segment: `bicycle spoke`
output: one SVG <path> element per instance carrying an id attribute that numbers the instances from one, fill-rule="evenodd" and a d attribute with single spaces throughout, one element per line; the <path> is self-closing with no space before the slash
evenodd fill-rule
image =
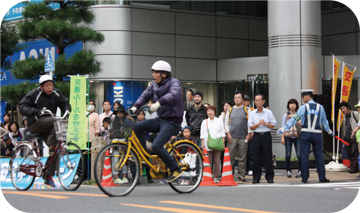
<path id="1" fill-rule="evenodd" d="M 106 194 L 110 196 L 125 196 L 129 194 L 135 187 L 140 173 L 140 166 L 139 161 L 135 154 L 131 149 L 129 153 L 132 157 L 130 159 L 126 156 L 128 149 L 127 144 L 110 144 L 102 149 L 99 153 L 97 157 L 95 162 L 94 169 L 95 179 L 100 189 Z"/>
<path id="2" fill-rule="evenodd" d="M 184 171 L 183 175 L 177 180 L 175 182 L 169 183 L 172 189 L 179 193 L 189 193 L 195 190 L 199 186 L 202 179 L 203 171 L 203 162 L 200 151 L 191 143 L 185 141 L 185 142 L 180 143 L 175 146 L 174 150 L 171 151 L 171 156 L 175 158 L 179 165 Z"/>
<path id="3" fill-rule="evenodd" d="M 59 157 L 57 168 L 57 175 L 59 179 L 60 183 L 65 190 L 73 191 L 77 189 L 81 184 L 83 180 L 85 173 L 83 170 L 85 167 L 85 159 L 80 149 L 77 144 L 72 143 L 68 143 L 67 146 L 64 146 L 62 152 L 60 152 Z"/>
<path id="4" fill-rule="evenodd" d="M 12 183 L 17 190 L 23 191 L 27 190 L 33 185 L 35 178 L 36 165 L 38 165 L 38 162 L 34 161 L 37 159 L 37 155 L 35 151 L 30 149 L 27 145 L 21 145 L 14 149 L 12 156 L 10 160 L 9 168 L 10 176 Z M 24 168 L 28 173 L 32 172 L 34 176 L 22 172 L 20 168 Z M 24 156 L 26 157 L 21 157 Z"/>

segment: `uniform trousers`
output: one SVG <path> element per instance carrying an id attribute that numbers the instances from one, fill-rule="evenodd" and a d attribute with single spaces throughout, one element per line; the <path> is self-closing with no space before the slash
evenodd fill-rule
<path id="1" fill-rule="evenodd" d="M 272 159 L 272 139 L 271 135 L 269 130 L 269 132 L 259 133 L 254 133 L 252 140 L 253 145 L 252 149 L 253 157 L 253 180 L 258 182 L 261 178 L 262 170 L 262 160 L 264 157 L 266 172 L 265 177 L 266 181 L 273 180 L 274 176 L 273 164 Z"/>
<path id="2" fill-rule="evenodd" d="M 313 148 L 313 152 L 315 156 L 317 170 L 319 181 L 325 180 L 326 179 L 325 174 L 325 165 L 323 155 L 322 134 L 320 133 L 314 133 L 306 132 L 302 131 L 301 134 L 300 141 L 301 139 L 301 172 L 302 179 L 303 181 L 307 181 L 309 177 L 309 157 L 311 144 Z"/>

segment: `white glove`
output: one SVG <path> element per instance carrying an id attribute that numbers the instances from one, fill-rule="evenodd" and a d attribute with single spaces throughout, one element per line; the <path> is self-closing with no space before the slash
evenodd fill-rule
<path id="1" fill-rule="evenodd" d="M 331 136 L 334 136 L 333 132 L 331 131 L 333 130 L 329 130 L 327 133 Z"/>
<path id="2" fill-rule="evenodd" d="M 152 106 L 151 104 L 150 111 L 151 112 L 156 112 L 157 110 L 161 105 L 158 101 L 154 104 Z"/>
<path id="3" fill-rule="evenodd" d="M 285 131 L 283 127 L 279 128 L 281 129 L 278 129 L 277 133 L 278 135 L 282 135 Z"/>
<path id="4" fill-rule="evenodd" d="M 134 106 L 130 108 L 130 109 L 132 113 L 135 113 L 137 109 L 138 108 Z"/>

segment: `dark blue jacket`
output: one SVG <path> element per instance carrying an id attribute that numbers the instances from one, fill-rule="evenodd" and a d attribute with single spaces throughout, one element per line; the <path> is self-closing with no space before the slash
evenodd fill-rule
<path id="1" fill-rule="evenodd" d="M 133 106 L 139 108 L 153 98 L 156 103 L 157 101 L 162 105 L 158 108 L 157 113 L 158 117 L 166 120 L 171 121 L 178 123 L 182 122 L 184 112 L 183 109 L 183 101 L 181 96 L 182 90 L 181 84 L 179 80 L 175 78 L 169 77 L 164 81 L 158 84 L 154 81 L 152 81 L 151 85 L 145 90 Z"/>

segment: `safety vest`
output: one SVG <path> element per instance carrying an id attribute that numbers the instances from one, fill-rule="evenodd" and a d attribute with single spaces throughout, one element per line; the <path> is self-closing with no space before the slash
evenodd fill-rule
<path id="1" fill-rule="evenodd" d="M 306 103 L 308 104 L 305 104 L 306 109 L 305 112 L 305 117 L 304 121 L 302 125 L 302 130 L 300 131 L 315 133 L 320 133 L 322 132 L 320 124 L 320 104 L 310 103 Z"/>

